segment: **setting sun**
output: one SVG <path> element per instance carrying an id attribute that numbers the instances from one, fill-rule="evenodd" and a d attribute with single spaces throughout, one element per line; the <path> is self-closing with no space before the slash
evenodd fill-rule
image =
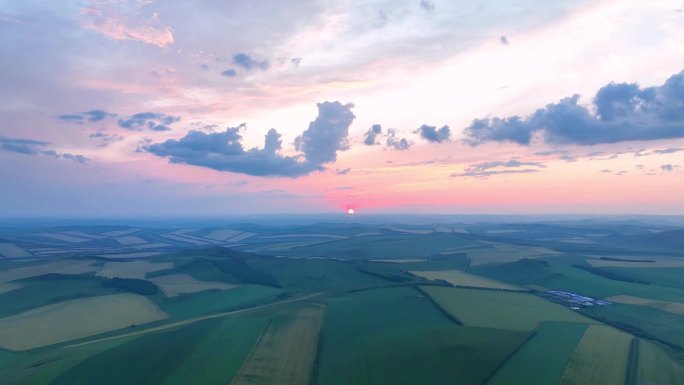
<path id="1" fill-rule="evenodd" d="M 349 215 L 355 214 L 355 210 L 353 208 L 349 208 L 347 211 L 347 214 L 351 214 Z"/>

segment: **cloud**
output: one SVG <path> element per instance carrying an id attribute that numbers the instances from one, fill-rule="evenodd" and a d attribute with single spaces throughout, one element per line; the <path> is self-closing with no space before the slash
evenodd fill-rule
<path id="1" fill-rule="evenodd" d="M 684 151 L 684 148 L 667 148 L 663 149 L 658 149 L 652 151 L 656 154 L 668 154 Z"/>
<path id="2" fill-rule="evenodd" d="M 66 153 L 60 153 L 54 150 L 45 148 L 51 143 L 36 140 L 0 137 L 0 150 L 27 155 L 38 155 L 47 156 L 60 159 L 68 159 L 81 163 L 85 163 L 89 160 L 85 156 Z"/>
<path id="3" fill-rule="evenodd" d="M 670 172 L 674 170 L 675 168 L 679 167 L 678 165 L 666 164 L 660 166 L 661 170 L 665 172 Z"/>
<path id="4" fill-rule="evenodd" d="M 366 145 L 374 145 L 379 144 L 377 140 L 377 136 L 381 134 L 382 134 L 382 128 L 380 124 L 374 124 L 369 128 L 364 137 L 364 139 L 363 143 Z"/>
<path id="5" fill-rule="evenodd" d="M 222 72 L 221 75 L 229 77 L 234 77 L 238 74 L 237 73 L 234 69 L 229 69 Z"/>
<path id="6" fill-rule="evenodd" d="M 409 149 L 413 144 L 412 142 L 405 138 L 396 138 L 397 130 L 393 128 L 389 128 L 387 132 L 387 136 L 386 143 L 387 146 L 396 150 L 404 151 Z"/>
<path id="7" fill-rule="evenodd" d="M 147 128 L 153 131 L 169 131 L 170 129 L 169 125 L 174 123 L 180 121 L 179 117 L 159 113 L 147 112 L 141 112 L 143 113 L 138 113 L 131 116 L 127 119 L 123 119 L 118 121 L 119 126 L 126 129 L 139 131 L 145 128 Z"/>
<path id="8" fill-rule="evenodd" d="M 298 57 L 296 57 L 291 59 L 291 63 L 296 67 L 299 67 L 303 59 L 304 58 Z"/>
<path id="9" fill-rule="evenodd" d="M 500 35 L 500 43 L 503 45 L 509 45 L 509 41 L 508 41 L 507 37 L 502 35 L 501 37 Z"/>
<path id="10" fill-rule="evenodd" d="M 355 188 L 348 186 L 339 186 L 334 189 L 340 191 L 352 190 Z"/>
<path id="11" fill-rule="evenodd" d="M 286 156 L 279 153 L 282 147 L 281 135 L 274 129 L 270 129 L 265 137 L 264 147 L 245 150 L 242 145 L 241 130 L 245 129 L 245 125 L 229 128 L 225 132 L 207 133 L 196 130 L 189 131 L 183 138 L 167 140 L 162 143 L 143 145 L 142 149 L 161 157 L 168 157 L 172 163 L 181 163 L 204 167 L 220 171 L 226 171 L 258 176 L 297 177 L 325 169 L 324 165 L 336 161 L 337 152 L 348 149 L 348 130 L 355 117 L 351 111 L 354 105 L 335 102 L 318 103 L 318 116 L 301 135 L 295 139 L 295 147 L 301 154 L 294 156 Z"/>
<path id="12" fill-rule="evenodd" d="M 514 158 L 507 161 L 497 161 L 483 162 L 470 165 L 461 173 L 451 174 L 455 177 L 486 177 L 494 175 L 507 174 L 514 174 L 539 172 L 539 169 L 546 168 L 546 166 L 540 162 L 526 161 L 522 161 Z"/>
<path id="13" fill-rule="evenodd" d="M 95 31 L 112 40 L 132 40 L 161 47 L 165 47 L 174 44 L 174 37 L 171 29 L 161 25 L 158 14 L 145 12 L 146 1 L 131 0 L 107 1 L 102 1 L 92 2 L 90 6 L 81 9 L 82 20 L 80 25 L 84 28 Z"/>
<path id="14" fill-rule="evenodd" d="M 76 114 L 71 114 L 59 115 L 58 119 L 68 122 L 74 123 L 81 124 L 85 121 L 92 122 L 96 122 L 105 120 L 107 118 L 116 116 L 116 114 L 101 110 L 92 110 Z"/>
<path id="15" fill-rule="evenodd" d="M 449 142 L 451 134 L 449 126 L 445 125 L 439 129 L 434 126 L 424 124 L 415 132 L 419 132 L 421 137 L 429 142 L 438 143 Z"/>
<path id="16" fill-rule="evenodd" d="M 505 118 L 493 118 L 475 119 L 470 126 L 465 129 L 466 143 L 475 146 L 488 142 L 513 142 L 524 145 L 529 145 L 534 134 L 541 134 L 546 142 L 558 144 L 568 144 L 589 145 L 639 140 L 652 140 L 684 137 L 684 71 L 671 77 L 661 86 L 642 88 L 635 84 L 619 83 L 611 83 L 601 88 L 593 99 L 591 109 L 578 104 L 579 96 L 575 95 L 550 104 L 527 117 L 514 116 Z"/>
<path id="17" fill-rule="evenodd" d="M 249 70 L 257 68 L 257 69 L 266 70 L 271 66 L 267 60 L 259 61 L 253 59 L 250 55 L 243 53 L 237 53 L 232 58 L 233 63 L 245 69 Z"/>
<path id="18" fill-rule="evenodd" d="M 427 11 L 434 11 L 435 9 L 435 5 L 432 1 L 428 0 L 420 0 L 420 2 L 419 4 L 421 8 Z"/>
<path id="19" fill-rule="evenodd" d="M 344 169 L 337 169 L 335 170 L 335 174 L 340 175 L 347 175 L 351 170 L 351 168 L 348 168 Z"/>
<path id="20" fill-rule="evenodd" d="M 105 147 L 110 144 L 113 143 L 120 141 L 124 139 L 124 137 L 118 134 L 110 134 L 103 132 L 97 132 L 90 134 L 88 137 L 92 139 L 96 139 L 101 141 L 100 147 Z"/>

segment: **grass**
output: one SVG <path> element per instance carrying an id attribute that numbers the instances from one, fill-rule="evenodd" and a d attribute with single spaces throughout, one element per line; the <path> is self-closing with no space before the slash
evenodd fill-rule
<path id="1" fill-rule="evenodd" d="M 445 281 L 455 286 L 470 287 L 485 288 L 511 290 L 525 290 L 519 287 L 486 278 L 471 274 L 466 273 L 460 270 L 443 270 L 439 271 L 411 271 L 412 274 L 431 280 L 440 280 Z"/>
<path id="2" fill-rule="evenodd" d="M 628 360 L 631 344 L 632 336 L 607 326 L 599 325 L 590 325 L 577 346 L 558 385 L 621 385 L 625 384 Z"/>
<path id="3" fill-rule="evenodd" d="M 29 266 L 16 268 L 0 272 L 0 282 L 6 282 L 54 273 L 67 274 L 78 274 L 98 271 L 99 267 L 95 266 L 92 261 L 78 260 L 61 260 L 55 262 L 43 263 Z"/>
<path id="4" fill-rule="evenodd" d="M 233 385 L 244 385 L 254 383 L 265 385 L 281 384 L 286 385 L 309 385 L 310 377 L 316 354 L 318 341 L 323 315 L 323 305 L 310 305 L 305 307 L 292 308 L 282 311 L 272 319 L 248 357 L 231 383 Z"/>
<path id="5" fill-rule="evenodd" d="M 470 250 L 466 251 L 468 257 L 471 261 L 470 265 L 473 266 L 495 263 L 502 263 L 511 262 L 525 258 L 536 258 L 557 255 L 558 252 L 542 247 L 534 247 L 506 244 L 493 243 L 489 244 L 491 247 Z"/>
<path id="6" fill-rule="evenodd" d="M 486 385 L 507 385 L 514 384 L 537 385 L 546 385 L 558 383 L 574 350 L 587 328 L 587 324 L 550 322 L 544 322 L 530 340 L 496 372 Z"/>
<path id="7" fill-rule="evenodd" d="M 425 292 L 445 311 L 466 325 L 526 331 L 533 331 L 542 321 L 552 321 L 586 323 L 595 323 L 594 321 L 578 314 L 560 305 L 546 301 L 532 294 L 511 292 L 441 287 L 425 286 L 420 288 Z"/>
<path id="8" fill-rule="evenodd" d="M 151 302 L 144 297 L 130 294 L 113 295 L 85 298 L 67 301 L 38 308 L 6 318 L 0 319 L 0 347 L 10 350 L 19 351 L 58 343 L 85 337 L 123 328 L 136 324 L 148 323 L 166 318 L 166 314 L 162 312 Z"/>
<path id="9" fill-rule="evenodd" d="M 326 312 L 315 379 L 314 383 L 321 385 L 354 385 L 453 384 L 456 378 L 462 385 L 479 384 L 529 335 L 523 332 L 456 326 L 415 289 L 408 287 L 364 291 L 330 299 Z"/>
<path id="10" fill-rule="evenodd" d="M 684 384 L 684 366 L 674 360 L 658 347 L 652 343 L 642 340 L 639 344 L 638 369 L 635 384 L 640 385 L 661 384 L 676 385 L 680 385 Z"/>
<path id="11" fill-rule="evenodd" d="M 147 335 L 92 356 L 63 373 L 48 385 L 84 385 L 96 382 L 101 385 L 136 384 L 143 385 L 150 384 L 203 384 L 228 383 L 237 371 L 266 323 L 266 318 L 238 318 L 222 320 L 211 320 L 195 323 L 182 328 L 166 332 Z"/>
<path id="12" fill-rule="evenodd" d="M 602 268 L 602 269 L 614 274 L 618 274 L 636 280 L 648 282 L 652 284 L 676 288 L 684 289 L 684 268 L 639 268 L 616 268 Z M 680 261 L 684 264 L 684 260 Z"/>

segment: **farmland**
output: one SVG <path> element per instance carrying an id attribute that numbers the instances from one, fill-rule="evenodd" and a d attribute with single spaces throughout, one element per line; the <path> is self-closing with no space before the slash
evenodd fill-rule
<path id="1" fill-rule="evenodd" d="M 680 257 L 663 241 L 627 250 L 592 234 L 621 234 L 621 226 L 604 229 L 505 224 L 381 225 L 351 223 L 280 226 L 239 224 L 163 226 L 73 226 L 30 228 L 0 235 L 3 242 L 24 249 L 30 256 L 0 259 L 0 382 L 4 385 L 153 384 L 249 384 L 364 385 L 461 384 L 465 385 L 680 384 L 684 378 L 684 311 L 684 283 L 677 266 Z M 590 304 L 567 300 L 591 296 Z M 568 298 L 552 294 L 554 290 L 571 292 Z"/>
<path id="2" fill-rule="evenodd" d="M 559 385 L 576 385 L 592 383 L 611 385 L 624 385 L 632 337 L 630 335 L 602 325 L 590 325 L 571 357 Z"/>
<path id="3" fill-rule="evenodd" d="M 509 290 L 525 290 L 519 287 L 463 272 L 459 270 L 440 270 L 438 271 L 412 271 L 409 273 L 431 280 L 439 280 L 447 282 L 455 286 L 496 289 Z"/>

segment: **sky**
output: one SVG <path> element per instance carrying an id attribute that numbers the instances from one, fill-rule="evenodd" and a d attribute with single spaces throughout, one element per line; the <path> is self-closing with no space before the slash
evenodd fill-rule
<path id="1" fill-rule="evenodd" d="M 152 217 L 341 212 L 353 207 L 359 213 L 563 214 L 684 214 L 684 2 L 680 0 L 560 0 L 551 2 L 499 0 L 344 0 L 248 1 L 96 0 L 0 1 L 0 217 Z"/>

